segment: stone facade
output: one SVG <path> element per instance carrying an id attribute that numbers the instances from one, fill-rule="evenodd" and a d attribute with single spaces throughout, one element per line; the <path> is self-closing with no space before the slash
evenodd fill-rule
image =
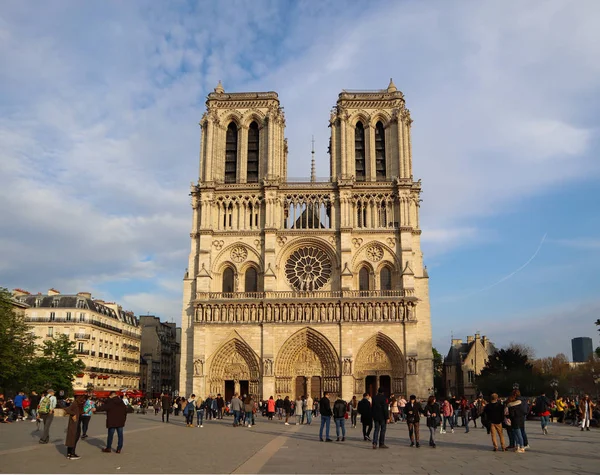
<path id="1" fill-rule="evenodd" d="M 421 183 L 413 180 L 410 135 L 411 120 L 403 95 L 391 82 L 386 90 L 341 93 L 330 117 L 330 180 L 320 183 L 314 176 L 304 182 L 287 181 L 287 145 L 284 135 L 285 118 L 276 93 L 226 93 L 221 84 L 208 96 L 206 113 L 202 116 L 199 181 L 191 186 L 193 216 L 189 262 L 184 279 L 180 392 L 201 394 L 223 393 L 228 399 L 233 392 L 250 392 L 264 399 L 274 395 L 321 394 L 325 389 L 347 398 L 383 387 L 388 392 L 427 396 L 433 377 L 428 278 L 421 253 L 419 219 Z"/>
<path id="2" fill-rule="evenodd" d="M 73 382 L 74 391 L 81 392 L 87 390 L 90 383 L 97 392 L 126 389 L 135 390 L 139 389 L 140 379 L 140 344 L 141 334 L 138 321 L 132 313 L 125 311 L 117 304 L 93 298 L 90 293 L 82 292 L 75 295 L 62 294 L 54 289 L 50 289 L 46 295 L 39 294 L 33 295 L 17 288 L 13 294 L 16 300 L 25 306 L 25 320 L 40 342 L 62 334 L 68 335 L 71 340 L 75 342 L 77 355 L 86 365 L 85 370 L 77 376 Z"/>

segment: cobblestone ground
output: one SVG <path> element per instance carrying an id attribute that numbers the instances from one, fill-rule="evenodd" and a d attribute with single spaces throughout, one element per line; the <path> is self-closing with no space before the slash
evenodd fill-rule
<path id="1" fill-rule="evenodd" d="M 164 424 L 152 414 L 144 415 L 133 414 L 128 417 L 125 433 L 125 445 L 122 454 L 100 452 L 106 442 L 105 417 L 100 415 L 94 416 L 90 425 L 89 438 L 79 443 L 77 450 L 81 460 L 67 460 L 64 441 L 67 418 L 56 419 L 52 426 L 50 443 L 44 446 L 38 443 L 39 434 L 34 423 L 26 422 L 0 425 L 0 472 L 5 473 L 389 473 L 500 474 L 559 473 L 595 475 L 600 474 L 600 430 L 582 432 L 574 427 L 551 424 L 549 436 L 542 435 L 538 422 L 527 422 L 527 430 L 531 449 L 524 454 L 493 452 L 490 439 L 484 429 L 472 429 L 467 435 L 461 427 L 453 434 L 437 434 L 437 449 L 428 448 L 424 426 L 422 447 L 418 449 L 408 447 L 408 434 L 405 424 L 388 425 L 387 442 L 389 450 L 373 450 L 371 444 L 363 441 L 360 428 L 348 428 L 345 442 L 335 442 L 335 426 L 331 427 L 333 443 L 318 442 L 318 418 L 309 426 L 284 426 L 280 421 L 268 421 L 260 417 L 253 428 L 232 428 L 230 419 L 206 422 L 203 428 L 186 428 L 182 417 L 172 417 L 172 423 Z"/>

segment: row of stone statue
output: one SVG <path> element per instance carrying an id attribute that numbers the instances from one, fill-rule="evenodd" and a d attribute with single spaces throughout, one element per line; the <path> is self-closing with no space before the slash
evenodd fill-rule
<path id="1" fill-rule="evenodd" d="M 261 302 L 257 304 L 199 304 L 196 309 L 195 321 L 200 322 L 301 322 L 378 321 L 411 322 L 416 321 L 416 305 L 412 302 L 368 302 L 320 303 L 307 303 L 265 304 Z"/>

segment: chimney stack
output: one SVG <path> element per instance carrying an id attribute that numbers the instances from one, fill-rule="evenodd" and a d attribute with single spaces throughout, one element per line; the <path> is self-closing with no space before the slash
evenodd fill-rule
<path id="1" fill-rule="evenodd" d="M 461 345 L 462 345 L 462 339 L 452 339 L 452 346 L 457 347 Z"/>
<path id="2" fill-rule="evenodd" d="M 474 340 L 474 336 L 467 336 L 467 344 L 469 344 L 473 342 Z"/>

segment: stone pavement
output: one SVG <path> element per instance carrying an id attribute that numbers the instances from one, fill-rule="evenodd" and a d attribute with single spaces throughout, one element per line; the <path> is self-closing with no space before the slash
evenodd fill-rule
<path id="1" fill-rule="evenodd" d="M 492 452 L 490 438 L 483 429 L 472 429 L 468 435 L 459 427 L 454 434 L 437 434 L 437 449 L 430 449 L 427 444 L 428 430 L 422 426 L 423 444 L 420 449 L 409 448 L 406 424 L 388 425 L 387 442 L 389 450 L 372 450 L 371 444 L 362 440 L 360 428 L 348 428 L 346 442 L 322 443 L 318 441 L 319 418 L 310 426 L 284 426 L 280 421 L 269 421 L 259 416 L 253 428 L 232 428 L 230 419 L 206 422 L 203 428 L 186 428 L 181 416 L 172 418 L 172 423 L 164 424 L 152 414 L 144 415 L 133 414 L 128 417 L 123 454 L 107 454 L 100 452 L 106 441 L 105 416 L 96 414 L 90 423 L 89 438 L 79 443 L 77 453 L 83 458 L 71 461 L 65 458 L 64 442 L 67 418 L 55 419 L 51 431 L 51 444 L 39 445 L 35 423 L 27 422 L 0 425 L 0 473 L 396 473 L 498 474 L 561 473 L 595 475 L 600 473 L 600 430 L 584 432 L 570 426 L 551 424 L 549 436 L 542 435 L 538 422 L 527 422 L 527 430 L 531 449 L 524 454 Z M 335 441 L 335 427 L 332 423 L 331 433 Z"/>

